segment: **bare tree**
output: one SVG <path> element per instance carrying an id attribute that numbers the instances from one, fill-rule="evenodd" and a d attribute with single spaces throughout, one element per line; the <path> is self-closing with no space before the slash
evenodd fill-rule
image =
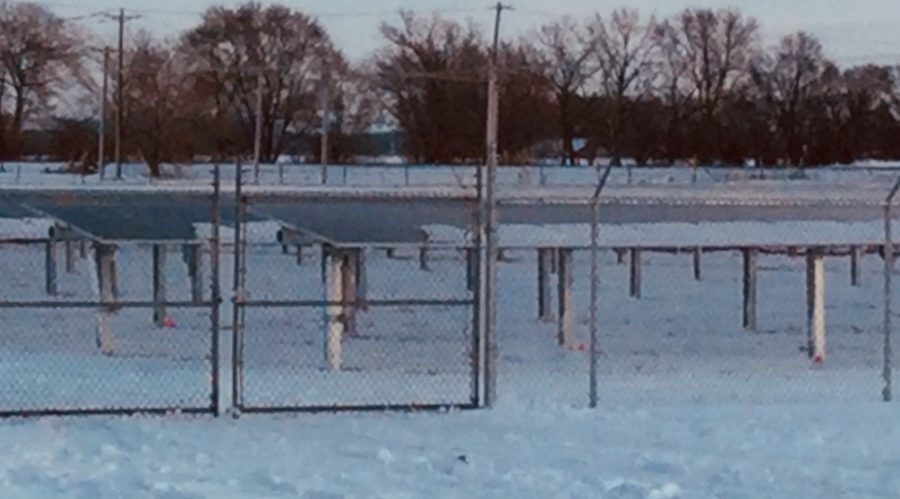
<path id="1" fill-rule="evenodd" d="M 507 43 L 502 44 L 499 54 L 499 64 L 502 74 L 500 91 L 499 128 L 499 148 L 502 155 L 504 164 L 531 163 L 535 145 L 555 137 L 558 131 L 554 119 L 557 110 L 550 84 L 539 67 L 534 67 L 531 60 L 530 47 L 520 42 L 516 44 Z"/>
<path id="2" fill-rule="evenodd" d="M 813 36 L 803 31 L 783 38 L 772 55 L 764 57 L 753 68 L 752 72 L 754 84 L 763 99 L 771 104 L 774 122 L 785 158 L 790 165 L 802 165 L 806 163 L 805 151 L 808 146 L 812 115 L 809 108 L 814 97 L 823 91 L 823 75 L 830 64 L 824 56 L 821 43 Z"/>
<path id="3" fill-rule="evenodd" d="M 16 142 L 25 121 L 36 109 L 48 107 L 52 97 L 70 81 L 81 77 L 83 51 L 80 36 L 67 22 L 40 5 L 32 3 L 11 3 L 3 1 L 0 5 L 0 67 L 0 104 L 5 90 L 9 89 L 12 102 L 12 115 L 8 125 L 10 134 Z M 7 147 L 10 141 L 7 137 Z"/>
<path id="4" fill-rule="evenodd" d="M 195 99 L 191 91 L 190 79 L 194 76 L 187 73 L 185 62 L 177 57 L 175 52 L 164 43 L 156 41 L 148 33 L 140 33 L 133 45 L 133 49 L 127 55 L 126 78 L 129 83 L 125 90 L 125 104 L 131 126 L 126 142 L 129 150 L 141 157 L 148 167 L 151 176 L 160 177 L 162 163 L 189 160 L 195 147 L 196 130 L 203 129 L 196 120 L 202 113 L 199 107 L 203 102 Z"/>
<path id="5" fill-rule="evenodd" d="M 688 107 L 695 94 L 695 88 L 690 79 L 691 62 L 688 55 L 688 50 L 684 38 L 674 22 L 667 20 L 655 25 L 653 36 L 658 67 L 653 80 L 657 93 L 661 95 L 667 114 L 664 127 L 664 149 L 670 163 L 684 157 L 685 149 L 685 130 L 689 112 Z"/>
<path id="6" fill-rule="evenodd" d="M 652 78 L 654 44 L 652 36 L 655 28 L 655 20 L 651 17 L 646 24 L 642 24 L 638 11 L 631 9 L 617 9 L 606 22 L 599 14 L 589 28 L 595 41 L 597 61 L 600 68 L 601 87 L 610 104 L 607 118 L 609 134 L 608 146 L 614 164 L 620 164 L 625 121 L 629 113 L 629 105 L 647 91 Z"/>
<path id="7" fill-rule="evenodd" d="M 565 159 L 571 164 L 576 163 L 576 153 L 573 142 L 576 134 L 578 115 L 583 114 L 583 110 L 577 110 L 576 106 L 587 85 L 600 69 L 594 57 L 596 44 L 593 33 L 570 18 L 566 17 L 560 21 L 542 26 L 537 35 L 537 43 L 534 54 L 534 64 L 539 68 L 550 83 L 557 105 L 559 129 L 563 144 Z"/>
<path id="8" fill-rule="evenodd" d="M 696 145 L 702 160 L 709 160 L 717 155 L 716 147 L 720 130 L 716 123 L 717 113 L 724 98 L 748 73 L 749 64 L 758 53 L 757 43 L 758 25 L 754 19 L 745 17 L 737 10 L 686 9 L 677 18 L 678 31 L 673 33 L 681 38 L 678 42 L 681 53 L 686 59 L 689 80 L 694 88 L 694 95 L 701 113 L 699 127 L 694 136 L 701 142 Z"/>
<path id="9" fill-rule="evenodd" d="M 408 12 L 402 12 L 400 25 L 382 25 L 382 32 L 389 45 L 378 55 L 377 66 L 379 87 L 394 118 L 406 132 L 405 144 L 407 156 L 415 160 L 431 163 L 475 160 L 484 156 L 484 108 L 485 92 L 481 80 L 487 61 L 483 44 L 473 26 L 466 27 L 438 16 L 420 17 Z"/>
<path id="10" fill-rule="evenodd" d="M 891 107 L 893 96 L 893 82 L 890 68 L 876 65 L 865 65 L 846 70 L 841 77 L 842 102 L 841 111 L 837 123 L 839 133 L 836 141 L 841 145 L 838 160 L 842 162 L 851 162 L 865 156 L 867 152 L 878 149 L 875 139 L 875 131 L 888 128 L 891 118 Z"/>
<path id="11" fill-rule="evenodd" d="M 340 161 L 346 161 L 357 155 L 367 153 L 367 144 L 361 138 L 369 132 L 374 124 L 387 122 L 388 111 L 378 90 L 378 76 L 372 60 L 356 65 L 343 64 L 340 68 L 331 68 L 332 77 L 327 82 L 328 90 L 323 96 L 329 99 L 327 109 L 323 109 L 319 128 L 323 129 L 327 124 L 330 137 L 330 159 Z M 321 146 L 321 137 L 315 137 L 317 144 Z M 325 120 L 323 114 L 327 111 L 330 119 Z"/>
<path id="12" fill-rule="evenodd" d="M 323 81 L 322 73 L 339 63 L 322 64 L 324 60 L 338 61 L 342 58 L 333 48 L 326 32 L 317 22 L 304 14 L 279 5 L 264 7 L 257 3 L 248 3 L 236 8 L 212 7 L 207 11 L 201 24 L 185 34 L 182 39 L 182 50 L 192 63 L 192 70 L 205 73 L 207 81 L 202 87 L 211 90 L 216 109 L 229 111 L 241 129 L 245 147 L 249 147 L 255 135 L 256 97 L 260 82 L 263 88 L 263 112 L 262 161 L 273 161 L 282 151 L 289 131 L 299 135 L 315 124 L 318 117 L 319 90 Z"/>

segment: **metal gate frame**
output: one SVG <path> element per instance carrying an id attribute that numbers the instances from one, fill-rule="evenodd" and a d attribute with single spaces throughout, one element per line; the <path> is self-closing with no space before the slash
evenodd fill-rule
<path id="1" fill-rule="evenodd" d="M 157 307 L 163 306 L 175 309 L 209 309 L 210 313 L 209 348 L 207 352 L 209 364 L 209 404 L 201 406 L 157 406 L 139 407 L 124 405 L 120 407 L 75 407 L 71 408 L 51 407 L 36 409 L 8 409 L 0 410 L 0 419 L 64 416 L 116 416 L 184 414 L 217 416 L 220 412 L 219 393 L 219 347 L 220 325 L 219 316 L 221 297 L 219 269 L 220 251 L 220 229 L 221 225 L 220 208 L 221 189 L 219 168 L 216 164 L 214 172 L 213 195 L 211 201 L 210 221 L 212 228 L 212 235 L 208 242 L 210 258 L 210 275 L 208 282 L 210 289 L 210 299 L 198 302 L 190 301 L 149 301 L 145 300 L 127 301 L 116 301 L 115 309 L 141 309 L 152 310 Z M 33 300 L 29 301 L 0 301 L 0 311 L 14 309 L 103 309 L 110 305 L 101 301 L 66 301 Z"/>
<path id="2" fill-rule="evenodd" d="M 234 256 L 232 313 L 232 366 L 231 407 L 236 417 L 242 414 L 293 413 L 389 412 L 414 412 L 476 409 L 482 407 L 481 383 L 483 355 L 479 331 L 480 286 L 474 285 L 472 291 L 473 297 L 466 299 L 423 299 L 365 300 L 333 302 L 325 300 L 246 300 L 245 273 L 248 246 L 244 233 L 250 199 L 242 192 L 243 176 L 241 165 L 238 161 L 235 178 L 234 234 Z M 456 403 L 395 403 L 379 404 L 375 403 L 319 405 L 292 404 L 264 406 L 247 404 L 244 399 L 244 336 L 246 332 L 244 320 L 246 310 L 254 308 L 293 308 L 342 306 L 360 307 L 364 304 L 370 308 L 406 305 L 411 306 L 424 306 L 471 307 L 470 381 L 470 391 L 469 400 Z M 481 281 L 481 267 L 478 261 L 479 256 L 475 256 L 473 280 L 477 283 Z M 481 255 L 477 248 L 472 248 L 475 255 Z"/>

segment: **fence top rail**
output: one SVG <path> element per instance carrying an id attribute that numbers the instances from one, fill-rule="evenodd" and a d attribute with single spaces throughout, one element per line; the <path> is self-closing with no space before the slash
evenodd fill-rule
<path id="1" fill-rule="evenodd" d="M 758 250 L 765 253 L 776 254 L 802 254 L 806 251 L 814 249 L 818 252 L 824 252 L 826 256 L 840 256 L 849 255 L 852 248 L 858 247 L 869 248 L 881 248 L 885 246 L 885 240 L 878 241 L 842 242 L 812 242 L 806 243 L 764 244 L 749 242 L 738 242 L 726 244 L 688 244 L 666 245 L 638 242 L 633 243 L 611 244 L 606 243 L 597 245 L 597 249 L 607 251 L 632 249 L 649 252 L 684 253 L 699 250 L 706 252 L 720 252 L 750 250 Z M 544 242 L 529 244 L 506 245 L 502 244 L 498 248 L 503 251 L 546 249 L 566 249 L 580 251 L 586 251 L 592 249 L 591 245 L 586 243 L 570 244 L 561 241 L 555 244 Z M 900 250 L 900 242 L 894 245 Z"/>

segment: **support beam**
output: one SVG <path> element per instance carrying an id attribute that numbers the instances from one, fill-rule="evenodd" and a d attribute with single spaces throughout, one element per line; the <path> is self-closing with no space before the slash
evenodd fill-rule
<path id="1" fill-rule="evenodd" d="M 358 259 L 359 251 L 354 249 L 349 250 L 341 250 L 338 257 L 341 259 L 340 272 L 342 312 L 341 314 L 344 324 L 344 332 L 349 336 L 357 336 L 356 306 L 358 287 L 357 288 L 358 264 Z"/>
<path id="2" fill-rule="evenodd" d="M 477 284 L 476 280 L 477 260 L 477 250 L 469 248 L 465 250 L 466 266 L 466 278 L 467 290 L 471 292 L 475 291 Z"/>
<path id="3" fill-rule="evenodd" d="M 742 250 L 743 260 L 743 304 L 742 325 L 745 330 L 754 331 L 757 329 L 757 269 L 758 249 L 752 248 L 747 248 Z"/>
<path id="4" fill-rule="evenodd" d="M 430 268 L 428 262 L 428 247 L 422 247 L 419 251 L 419 260 L 420 268 L 427 271 L 431 269 Z"/>
<path id="5" fill-rule="evenodd" d="M 76 269 L 75 268 L 76 255 L 75 248 L 75 241 L 71 239 L 66 239 L 64 243 L 65 256 L 66 268 L 66 272 L 70 274 L 75 273 Z"/>
<path id="6" fill-rule="evenodd" d="M 153 322 L 158 327 L 164 327 L 166 316 L 166 255 L 167 249 L 165 245 L 161 244 L 154 244 L 152 248 L 152 266 L 153 300 L 154 304 L 153 313 Z"/>
<path id="7" fill-rule="evenodd" d="M 342 291 L 342 258 L 333 250 L 323 249 L 323 275 L 325 283 L 325 291 L 327 303 L 325 313 L 325 360 L 332 371 L 340 371 L 342 367 L 342 342 L 344 330 L 344 324 L 341 319 L 343 308 L 340 304 L 343 300 Z"/>
<path id="8" fill-rule="evenodd" d="M 296 264 L 298 265 L 302 265 L 303 261 L 303 246 L 298 245 L 296 248 Z"/>
<path id="9" fill-rule="evenodd" d="M 863 248 L 855 245 L 851 250 L 851 285 L 855 287 L 859 287 L 861 283 L 861 271 L 860 266 L 863 255 Z"/>
<path id="10" fill-rule="evenodd" d="M 538 319 L 548 323 L 554 321 L 554 315 L 552 309 L 551 274 L 553 263 L 552 264 L 554 250 L 550 249 L 537 249 L 538 305 Z"/>
<path id="11" fill-rule="evenodd" d="M 570 347 L 574 346 L 575 336 L 575 309 L 573 271 L 573 250 L 564 248 L 558 250 L 558 303 L 559 307 L 558 330 L 558 344 L 565 347 Z"/>
<path id="12" fill-rule="evenodd" d="M 53 296 L 58 293 L 57 276 L 57 264 L 56 241 L 52 236 L 45 242 L 45 289 L 47 294 Z"/>
<path id="13" fill-rule="evenodd" d="M 642 296 L 642 259 L 641 250 L 635 248 L 629 249 L 630 257 L 630 296 L 639 300 Z"/>
<path id="14" fill-rule="evenodd" d="M 823 255 L 817 251 L 811 251 L 807 256 L 807 316 L 808 354 L 817 365 L 825 362 L 826 355 L 825 306 L 825 272 Z"/>
<path id="15" fill-rule="evenodd" d="M 693 249 L 693 270 L 694 278 L 697 282 L 702 280 L 702 271 L 701 264 L 702 248 L 698 247 Z"/>
<path id="16" fill-rule="evenodd" d="M 118 294 L 116 280 L 116 247 L 108 245 L 95 245 L 95 262 L 97 273 L 98 290 L 102 306 L 98 314 L 97 347 L 103 355 L 112 355 L 114 347 L 114 336 L 111 321 L 111 317 L 114 312 Z"/>
<path id="17" fill-rule="evenodd" d="M 624 265 L 625 263 L 626 249 L 616 248 L 614 251 L 616 255 L 616 261 L 618 265 Z"/>
<path id="18" fill-rule="evenodd" d="M 356 250 L 356 292 L 357 300 L 363 303 L 363 309 L 367 311 L 368 307 L 366 303 L 368 297 L 368 275 L 366 263 L 366 252 L 364 248 L 360 248 Z"/>
<path id="19" fill-rule="evenodd" d="M 188 270 L 188 274 L 190 281 L 191 295 L 193 303 L 199 304 L 203 302 L 204 294 L 203 265 L 203 246 L 199 243 L 190 243 L 183 246 L 183 257 Z"/>

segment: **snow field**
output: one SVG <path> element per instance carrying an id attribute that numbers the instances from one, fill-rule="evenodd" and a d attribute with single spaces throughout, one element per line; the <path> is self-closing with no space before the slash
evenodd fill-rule
<path id="1" fill-rule="evenodd" d="M 627 297 L 628 266 L 617 264 L 613 252 L 602 252 L 600 263 L 598 384 L 601 406 L 635 405 L 873 401 L 880 399 L 882 360 L 882 262 L 876 254 L 863 257 L 862 287 L 849 286 L 849 258 L 827 258 L 826 316 L 828 336 L 828 361 L 815 369 L 806 357 L 805 260 L 767 254 L 759 256 L 759 331 L 750 333 L 741 329 L 741 259 L 737 252 L 703 254 L 703 282 L 693 281 L 690 254 L 644 253 L 643 299 Z M 468 402 L 471 391 L 472 307 L 439 305 L 373 307 L 358 312 L 358 336 L 344 339 L 344 371 L 335 374 L 326 368 L 323 350 L 324 315 L 321 307 L 245 308 L 244 402 L 252 406 L 359 404 L 447 404 Z M 98 354 L 95 344 L 96 312 L 92 309 L 2 309 L 2 368 L 13 388 L 0 397 L 5 407 L 204 405 L 208 400 L 210 376 L 210 322 L 208 309 L 168 310 L 177 327 L 163 330 L 150 323 L 151 309 L 122 309 L 113 316 L 117 353 L 110 358 Z M 512 406 L 585 406 L 588 392 L 589 252 L 577 251 L 575 257 L 576 342 L 585 349 L 570 351 L 556 345 L 556 324 L 536 320 L 536 251 L 516 250 L 508 253 L 512 261 L 500 263 L 498 316 L 500 405 Z M 435 250 L 425 271 L 411 252 L 399 252 L 400 259 L 389 259 L 382 250 L 367 251 L 368 299 L 471 300 L 465 284 L 465 265 L 460 251 Z M 283 255 L 278 245 L 249 245 L 246 297 L 251 300 L 322 300 L 319 252 L 308 248 L 299 266 L 295 254 Z M 2 251 L 8 269 L 0 295 L 4 300 L 43 300 L 43 246 L 3 246 Z M 124 246 L 119 251 L 119 284 L 122 300 L 150 300 L 150 247 Z M 67 274 L 60 262 L 58 300 L 96 300 L 88 278 L 92 267 L 79 258 L 75 274 Z M 176 247 L 167 258 L 167 284 L 169 300 L 189 301 L 187 270 Z M 226 249 L 221 262 L 224 303 L 221 312 L 223 350 L 229 350 L 231 259 Z"/>
<path id="2" fill-rule="evenodd" d="M 900 493 L 898 408 L 894 405 L 821 403 L 759 406 L 738 405 L 654 407 L 639 409 L 601 408 L 597 410 L 515 408 L 445 414 L 388 415 L 376 414 L 302 416 L 246 416 L 240 419 L 175 418 L 81 419 L 10 422 L 0 425 L 0 439 L 6 452 L 0 463 L 0 488 L 11 497 L 111 498 L 115 497 L 180 499 L 257 497 L 266 498 L 343 499 L 418 497 L 463 498 L 474 497 L 648 499 L 677 498 L 717 499 L 821 497 L 838 498 L 894 498 Z"/>

